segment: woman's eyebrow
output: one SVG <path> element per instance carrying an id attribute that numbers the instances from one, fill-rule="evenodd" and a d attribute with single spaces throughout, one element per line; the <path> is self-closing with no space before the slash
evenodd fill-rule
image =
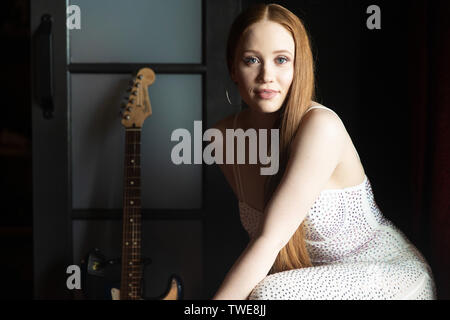
<path id="1" fill-rule="evenodd" d="M 280 53 L 288 53 L 292 55 L 292 53 L 290 51 L 286 50 L 276 50 L 278 51 L 274 51 L 273 54 Z M 250 50 L 245 50 L 242 52 L 251 52 L 260 54 L 260 52 L 256 50 L 254 50 L 248 49 Z"/>

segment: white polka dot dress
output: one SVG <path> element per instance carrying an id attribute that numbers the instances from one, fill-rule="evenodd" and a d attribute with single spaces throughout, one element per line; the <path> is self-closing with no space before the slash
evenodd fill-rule
<path id="1" fill-rule="evenodd" d="M 384 217 L 376 204 L 369 179 L 366 175 L 362 184 L 343 189 L 323 190 L 310 209 L 305 219 L 305 241 L 313 267 L 290 270 L 269 275 L 256 285 L 248 298 L 252 300 L 382 300 L 388 299 L 401 300 L 421 300 L 436 299 L 436 290 L 431 268 L 418 250 L 394 224 Z M 262 213 L 248 205 L 245 201 L 239 170 L 233 167 L 240 197 L 239 206 L 241 223 L 252 239 L 262 219 Z"/>

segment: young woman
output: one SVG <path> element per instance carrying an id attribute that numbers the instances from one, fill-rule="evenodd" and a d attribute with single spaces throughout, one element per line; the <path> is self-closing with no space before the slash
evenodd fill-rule
<path id="1" fill-rule="evenodd" d="M 251 7 L 237 17 L 231 28 L 227 45 L 227 60 L 230 74 L 248 108 L 217 123 L 214 127 L 225 133 L 225 129 L 279 129 L 279 146 L 280 166 L 276 175 L 266 176 L 260 174 L 261 164 L 223 164 L 219 166 L 239 200 L 241 222 L 249 235 L 251 241 L 228 273 L 213 299 L 435 299 L 435 287 L 431 270 L 427 262 L 405 235 L 383 216 L 375 202 L 371 186 L 352 141 L 338 115 L 332 110 L 314 102 L 314 74 L 313 59 L 306 30 L 299 18 L 285 8 L 275 4 L 261 5 Z"/>

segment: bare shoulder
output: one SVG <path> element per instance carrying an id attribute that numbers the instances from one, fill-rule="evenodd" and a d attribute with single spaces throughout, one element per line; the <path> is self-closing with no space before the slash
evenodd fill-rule
<path id="1" fill-rule="evenodd" d="M 339 152 L 343 151 L 343 149 L 349 141 L 348 133 L 342 121 L 338 115 L 329 109 L 316 108 L 311 110 L 305 114 L 301 120 L 298 130 L 294 138 L 294 144 L 305 144 L 306 141 L 310 141 L 312 146 L 316 145 L 318 140 L 326 144 L 333 144 L 335 151 Z"/>
<path id="2" fill-rule="evenodd" d="M 344 125 L 339 116 L 332 111 L 327 109 L 317 108 L 311 110 L 305 114 L 301 121 L 297 132 L 294 137 L 292 145 L 292 155 L 300 161 L 303 161 L 303 157 L 295 157 L 295 154 L 319 154 L 323 157 L 337 164 L 341 162 L 344 156 L 349 141 L 348 134 Z"/>
<path id="3" fill-rule="evenodd" d="M 321 132 L 328 133 L 339 134 L 344 135 L 346 132 L 345 126 L 339 116 L 334 112 L 329 109 L 318 108 L 310 110 L 302 119 L 300 127 L 299 129 L 305 128 L 305 129 L 310 131 L 313 129 L 320 129 Z"/>
<path id="4" fill-rule="evenodd" d="M 341 118 L 335 113 L 328 109 L 316 108 L 308 112 L 301 121 L 298 132 L 294 138 L 293 152 L 316 153 L 327 159 L 337 165 L 326 188 L 342 188 L 355 185 L 361 181 L 365 174 L 364 169 L 360 161 L 359 156 L 350 136 Z"/>

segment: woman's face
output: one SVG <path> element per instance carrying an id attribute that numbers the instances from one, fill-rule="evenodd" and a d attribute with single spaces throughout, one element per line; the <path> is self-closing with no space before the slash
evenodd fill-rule
<path id="1" fill-rule="evenodd" d="M 251 108 L 257 111 L 265 113 L 270 113 L 278 111 L 282 105 L 285 99 L 291 85 L 293 77 L 295 52 L 295 46 L 294 41 L 289 31 L 279 24 L 271 21 L 262 21 L 252 25 L 243 36 L 237 49 L 234 67 L 231 77 L 237 83 L 241 97 L 247 104 Z"/>

